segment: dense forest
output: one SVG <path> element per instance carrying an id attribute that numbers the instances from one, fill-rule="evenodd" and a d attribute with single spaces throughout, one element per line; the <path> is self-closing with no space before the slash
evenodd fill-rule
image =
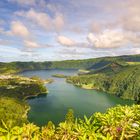
<path id="1" fill-rule="evenodd" d="M 114 64 L 109 65 L 98 70 L 93 71 L 90 73 L 82 75 L 76 76 L 72 76 L 67 78 L 67 82 L 73 83 L 75 85 L 83 88 L 100 90 L 108 93 L 116 95 L 121 98 L 134 100 L 138 102 L 140 102 L 140 65 L 121 66 L 113 63 Z"/>

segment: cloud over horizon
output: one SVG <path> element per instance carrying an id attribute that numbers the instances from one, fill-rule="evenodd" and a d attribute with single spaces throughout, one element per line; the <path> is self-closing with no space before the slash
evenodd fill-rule
<path id="1" fill-rule="evenodd" d="M 8 47 L 11 53 L 7 60 L 20 60 L 26 52 L 30 52 L 30 55 L 28 55 L 28 59 L 35 60 L 35 56 L 39 56 L 40 60 L 47 60 L 47 59 L 51 60 L 76 59 L 80 59 L 110 55 L 110 56 L 126 54 L 136 54 L 140 53 L 140 39 L 140 12 L 139 8 L 140 2 L 139 0 L 126 0 L 124 1 L 120 0 L 116 1 L 112 0 L 101 0 L 103 1 L 95 0 L 70 0 L 72 1 L 66 0 L 55 0 L 51 1 L 47 0 L 0 0 L 0 13 L 1 11 L 0 20 L 0 49 L 0 55 L 3 56 L 4 47 Z M 17 50 L 16 49 L 20 51 L 15 51 L 20 54 L 14 56 L 13 50 Z M 66 53 L 64 58 L 61 54 L 61 52 Z M 2 60 L 6 60 L 6 55 Z M 75 53 L 71 53 L 75 51 Z"/>
<path id="2" fill-rule="evenodd" d="M 73 40 L 65 36 L 58 36 L 57 40 L 59 44 L 63 45 L 64 46 L 75 46 L 76 44 L 77 43 Z"/>
<path id="3" fill-rule="evenodd" d="M 12 21 L 11 26 L 11 30 L 10 31 L 11 35 L 16 35 L 14 36 L 25 38 L 29 37 L 30 33 L 26 26 L 21 22 L 19 21 Z"/>

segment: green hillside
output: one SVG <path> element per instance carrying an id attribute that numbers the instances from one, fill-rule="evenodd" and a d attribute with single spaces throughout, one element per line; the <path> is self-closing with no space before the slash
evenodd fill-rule
<path id="1" fill-rule="evenodd" d="M 104 65 L 106 66 L 101 66 L 100 68 L 93 70 L 89 70 L 91 71 L 87 74 L 95 74 L 100 73 L 104 73 L 108 75 L 111 75 L 117 73 L 127 67 L 127 65 L 123 65 L 116 62 L 111 62 L 111 63 Z"/>
<path id="2" fill-rule="evenodd" d="M 134 100 L 138 102 L 140 101 L 140 65 L 123 66 L 117 65 L 113 63 L 113 67 L 112 68 L 112 64 L 102 68 L 99 70 L 95 71 L 96 74 L 89 74 L 77 76 L 72 76 L 67 78 L 67 82 L 73 83 L 75 85 L 80 87 L 85 88 L 95 89 L 107 92 L 108 93 L 116 95 L 121 98 Z M 115 71 L 114 73 L 114 69 L 115 67 Z"/>
<path id="3" fill-rule="evenodd" d="M 5 74 L 21 72 L 21 71 L 32 70 L 53 69 L 83 69 L 89 71 L 88 73 L 75 77 L 71 77 L 67 78 L 67 81 L 72 83 L 80 87 L 86 88 L 89 89 L 96 89 L 104 91 L 108 93 L 113 94 L 125 99 L 131 99 L 137 101 L 139 101 L 139 90 L 140 84 L 139 86 L 140 80 L 140 67 L 139 63 L 140 59 L 140 55 L 127 55 L 125 56 L 107 57 L 97 58 L 82 60 L 67 60 L 63 61 L 43 62 L 18 62 L 4 63 L 0 63 L 0 72 Z"/>
<path id="4" fill-rule="evenodd" d="M 140 60 L 140 55 L 127 55 L 129 56 L 124 56 L 108 57 L 96 58 L 81 60 L 70 60 L 60 61 L 56 61 L 48 62 L 50 61 L 42 62 L 18 62 L 4 63 L 0 62 L 0 73 L 15 73 L 28 70 L 34 70 L 51 69 L 85 69 L 92 70 L 99 69 L 104 66 L 106 66 L 106 65 L 114 62 L 115 64 L 116 62 L 122 65 L 127 65 L 128 63 L 126 62 L 139 62 Z"/>
<path id="5" fill-rule="evenodd" d="M 26 103 L 25 99 L 29 98 L 30 97 L 35 97 L 41 94 L 46 95 L 47 91 L 46 87 L 44 86 L 43 81 L 39 79 L 34 77 L 32 78 L 23 77 L 14 75 L 0 75 L 0 126 L 2 126 L 4 122 L 4 124 L 11 128 L 12 127 L 15 125 L 23 125 L 23 123 L 28 122 L 27 119 L 27 114 L 30 108 L 28 104 Z M 0 130 L 1 132 L 1 128 Z"/>
<path id="6" fill-rule="evenodd" d="M 47 93 L 47 89 L 44 87 L 43 82 L 43 81 L 38 78 L 39 79 L 35 78 L 30 78 L 18 76 L 12 75 L 0 75 L 0 97 L 11 97 L 20 99 L 24 99 L 31 96 L 37 96 L 38 94 L 45 93 L 45 94 Z"/>
<path id="7" fill-rule="evenodd" d="M 140 101 L 140 65 L 136 66 L 132 66 L 128 67 L 125 69 L 121 71 L 115 75 L 111 78 L 111 83 L 110 87 L 108 91 L 112 94 L 114 94 L 120 97 L 127 99 L 131 99 L 136 101 Z"/>

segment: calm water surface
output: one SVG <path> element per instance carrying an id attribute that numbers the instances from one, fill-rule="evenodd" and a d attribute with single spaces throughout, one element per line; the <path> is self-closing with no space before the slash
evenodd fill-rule
<path id="1" fill-rule="evenodd" d="M 75 70 L 39 70 L 37 71 L 27 71 L 22 73 L 22 75 L 27 76 L 27 77 L 38 76 L 43 79 L 52 78 L 54 79 L 54 82 L 45 86 L 49 89 L 49 94 L 45 97 L 41 97 L 33 99 L 28 100 L 29 105 L 31 106 L 31 110 L 30 110 L 28 115 L 30 122 L 34 122 L 36 124 L 41 125 L 45 125 L 50 120 L 57 124 L 59 122 L 63 120 L 66 113 L 69 108 L 71 108 L 74 110 L 76 118 L 77 117 L 81 117 L 84 115 L 90 116 L 91 115 L 95 112 L 105 112 L 107 108 L 114 106 L 117 104 L 125 105 L 128 104 L 132 104 L 133 102 L 131 101 L 123 100 L 117 97 L 101 92 L 93 90 L 86 90 L 76 87 L 71 84 L 65 82 L 65 79 L 51 77 L 51 75 L 56 74 L 73 75 L 77 74 Z"/>

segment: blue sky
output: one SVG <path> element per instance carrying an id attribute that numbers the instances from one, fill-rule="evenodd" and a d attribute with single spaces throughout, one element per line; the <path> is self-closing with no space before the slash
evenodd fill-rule
<path id="1" fill-rule="evenodd" d="M 131 54 L 140 54 L 140 8 L 140 0 L 124 0 L 126 1 L 118 0 L 117 1 L 111 0 L 44 0 L 0 0 L 0 61 L 4 62 L 15 61 L 42 61 L 74 59 L 82 59 L 99 57 L 106 56 L 111 56 Z"/>

